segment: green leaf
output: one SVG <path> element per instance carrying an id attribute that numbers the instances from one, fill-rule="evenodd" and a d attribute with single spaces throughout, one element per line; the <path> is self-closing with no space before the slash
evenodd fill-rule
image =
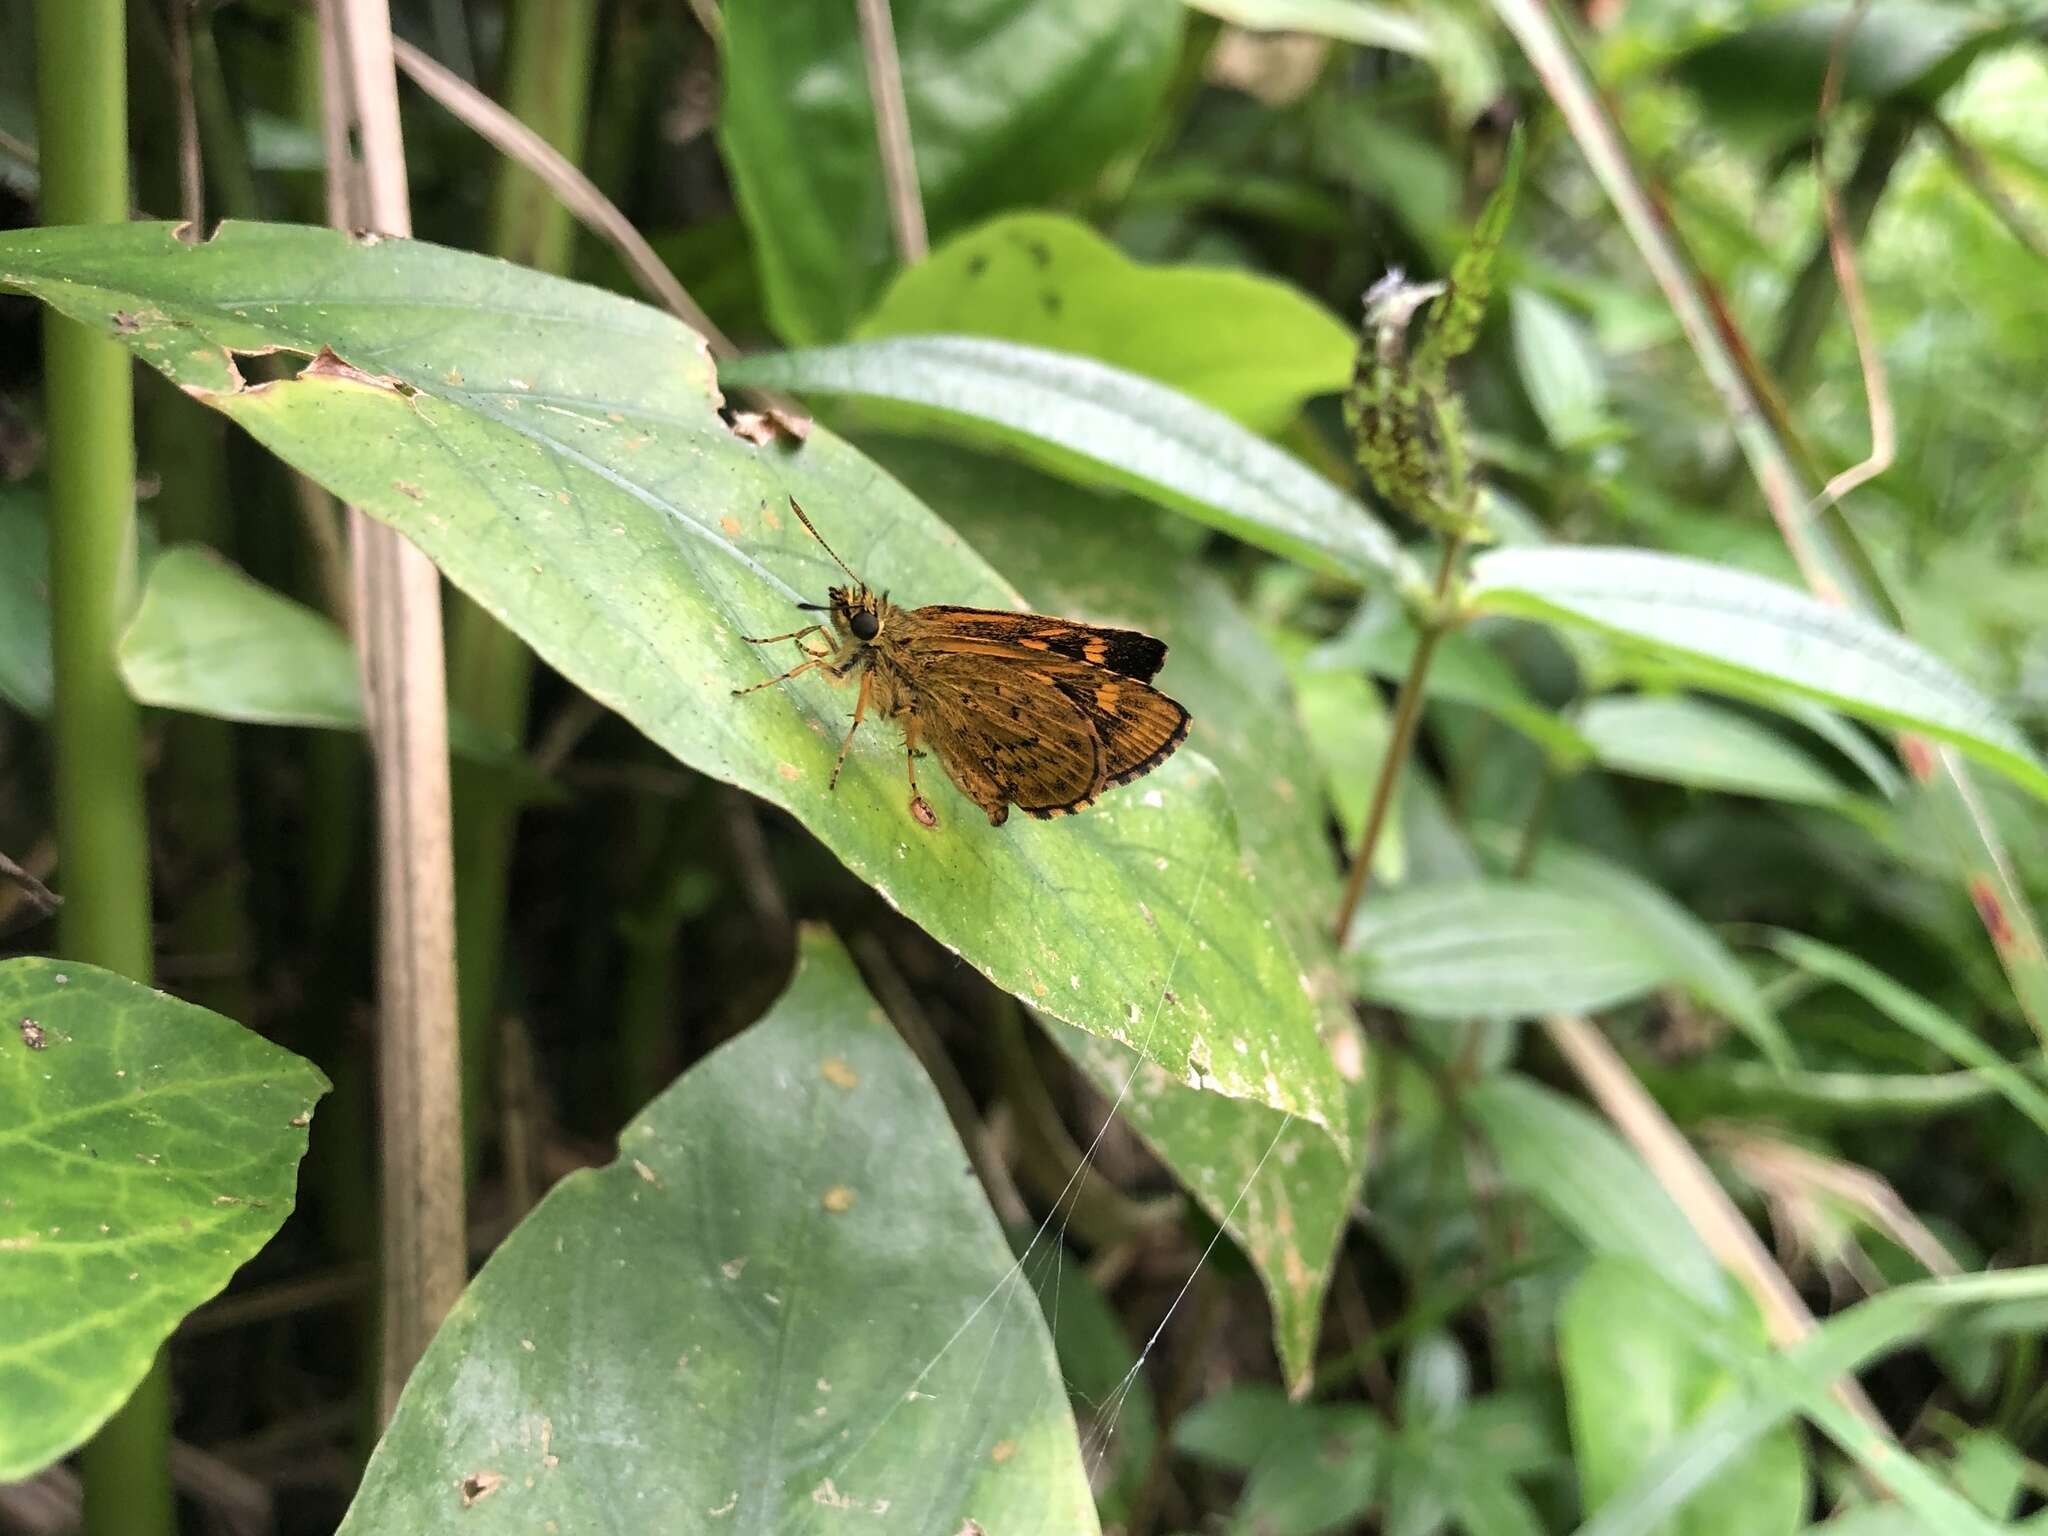
<path id="1" fill-rule="evenodd" d="M 1739 1029 L 1781 1070 L 1796 1065 L 1796 1056 L 1779 1020 L 1753 978 L 1710 928 L 1654 884 L 1585 849 L 1551 842 L 1539 852 L 1530 875 L 1536 882 L 1580 894 L 1606 903 L 1662 954 L 1674 980 L 1705 1006 L 1720 1013 Z"/>
<path id="2" fill-rule="evenodd" d="M 1413 582 L 1411 564 L 1384 528 L 1359 503 L 1302 463 L 1221 414 L 1169 388 L 1089 359 L 1006 342 L 955 335 L 885 339 L 743 359 L 723 369 L 728 382 L 895 402 L 941 422 L 974 424 L 1060 474 L 1137 491 L 1246 541 L 1317 569 L 1365 583 Z"/>
<path id="3" fill-rule="evenodd" d="M 1495 549 L 1476 560 L 1469 595 L 1473 608 L 1581 626 L 1639 644 L 1698 685 L 1771 702 L 1810 700 L 1861 718 L 1938 737 L 2048 799 L 2048 772 L 2015 726 L 1952 669 L 1898 633 L 1773 581 L 1694 560 L 1635 549 L 1552 547 Z"/>
<path id="4" fill-rule="evenodd" d="M 1663 1291 L 1663 1282 L 1630 1260 L 1603 1258 L 1594 1261 L 1569 1290 L 1558 1313 L 1558 1343 L 1583 1508 L 1596 1513 L 1706 1409 L 1739 1385 L 1732 1373 L 1663 1310 L 1643 1301 L 1645 1287 Z M 1655 1529 L 1663 1536 L 1714 1536 L 1735 1530 L 1753 1536 L 1795 1532 L 1803 1523 L 1809 1495 L 1800 1444 L 1789 1428 L 1761 1438 L 1718 1474 L 1712 1486 Z M 1743 1324 L 1759 1349 L 1766 1347 L 1760 1324 L 1748 1312 Z"/>
<path id="5" fill-rule="evenodd" d="M 1310 33 L 1353 44 L 1422 57 L 1433 52 L 1431 33 L 1417 18 L 1398 8 L 1365 0 L 1186 0 L 1191 7 L 1248 30 Z"/>
<path id="6" fill-rule="evenodd" d="M 316 1068 L 226 1019 L 92 966 L 41 958 L 0 961 L 0 1317 L 0 1483 L 27 1477 L 83 1442 L 126 1400 L 179 1320 L 213 1295 L 274 1235 L 291 1211 L 312 1107 L 329 1086 Z"/>
<path id="7" fill-rule="evenodd" d="M 1589 759 L 1592 750 L 1574 724 L 1532 698 L 1507 663 L 1479 637 L 1460 629 L 1441 636 L 1426 679 L 1426 696 L 1483 709 L 1531 739 L 1560 768 L 1576 767 Z M 1311 667 L 1360 666 L 1389 681 L 1400 682 L 1408 673 L 1419 636 L 1396 603 L 1376 597 L 1367 601 L 1344 630 L 1311 652 L 1307 662 Z"/>
<path id="8" fill-rule="evenodd" d="M 1728 1306 L 1728 1289 L 1719 1268 L 1684 1215 L 1644 1165 L 1606 1124 L 1572 1101 L 1520 1076 L 1499 1073 L 1470 1087 L 1462 1102 L 1493 1148 L 1505 1181 L 1545 1208 L 1596 1253 L 1633 1258 L 1667 1279 L 1672 1285 L 1717 1312 Z"/>
<path id="9" fill-rule="evenodd" d="M 1151 1387 L 1118 1314 L 1079 1261 L 1060 1242 L 1037 1243 L 1038 1234 L 1028 1230 L 1012 1232 L 1012 1245 L 1037 1296 L 1080 1433 L 1101 1519 L 1112 1522 L 1127 1520 L 1132 1502 L 1140 1496 L 1159 1441 L 1158 1420 Z"/>
<path id="10" fill-rule="evenodd" d="M 52 703 L 53 688 L 47 572 L 49 563 L 46 515 L 40 494 L 22 485 L 0 484 L 0 696 L 35 719 L 46 716 Z"/>
<path id="11" fill-rule="evenodd" d="M 894 0 L 892 15 L 923 208 L 931 231 L 938 237 L 1006 207 L 1032 204 L 1088 184 L 1109 158 L 1137 142 L 1152 121 L 1177 61 L 1184 22 L 1179 6 L 1143 0 L 986 0 L 967 15 L 940 0 Z M 720 145 L 757 252 L 769 318 L 786 341 L 805 343 L 840 338 L 869 306 L 896 262 L 855 9 L 830 0 L 727 7 L 721 67 Z"/>
<path id="12" fill-rule="evenodd" d="M 168 548 L 151 564 L 137 610 L 118 646 L 119 668 L 131 694 L 141 703 L 243 722 L 362 730 L 363 716 L 356 659 L 346 637 L 330 620 L 258 583 L 199 545 Z"/>
<path id="13" fill-rule="evenodd" d="M 1359 908 L 1346 952 L 1348 968 L 1361 993 L 1371 1000 L 1433 1018 L 1512 1018 L 1560 1011 L 1589 1012 L 1637 997 L 1667 979 L 1671 969 L 1664 955 L 1602 901 L 1559 890 L 1497 880 L 1429 882 L 1376 893 Z"/>
<path id="14" fill-rule="evenodd" d="M 1019 605 L 1020 597 L 907 492 L 823 430 L 797 450 L 746 442 L 714 414 L 712 373 L 700 340 L 673 319 L 623 299 L 492 261 L 403 240 L 363 244 L 329 231 L 229 223 L 208 243 L 186 247 L 163 226 L 26 231 L 0 238 L 0 274 L 126 343 L 300 469 L 403 533 L 556 670 L 691 766 L 786 808 L 886 899 L 1001 985 L 1072 1024 L 1134 1043 L 1161 997 L 1167 998 L 1139 1048 L 1170 1072 L 1232 1096 L 1259 1098 L 1344 1135 L 1345 1101 L 1284 938 L 1232 899 L 1238 837 L 1222 783 L 1193 750 L 1081 817 L 994 827 L 936 774 L 922 781 L 942 823 L 928 832 L 909 815 L 901 748 L 880 725 L 855 745 L 835 794 L 825 788 L 852 700 L 815 676 L 741 700 L 732 691 L 774 677 L 792 658 L 740 639 L 792 627 L 795 599 L 818 600 L 839 572 L 786 513 L 791 495 L 809 507 L 840 552 L 903 600 Z M 241 388 L 226 348 L 274 347 L 314 356 L 325 346 L 373 366 L 370 378 L 324 354 L 294 380 Z M 1247 1055 L 1211 1047 L 1212 1020 L 1246 1021 Z"/>
<path id="15" fill-rule="evenodd" d="M 1203 267 L 1141 265 L 1075 218 L 1046 213 L 1020 213 L 999 218 L 950 239 L 921 264 L 900 274 L 855 334 L 865 338 L 922 333 L 956 333 L 998 338 L 1088 357 L 1172 387 L 1260 433 L 1276 433 L 1294 419 L 1307 399 L 1340 391 L 1350 374 L 1351 333 L 1320 305 L 1283 282 L 1249 272 Z"/>
<path id="16" fill-rule="evenodd" d="M 758 1024 L 699 1062 L 622 1131 L 617 1161 L 564 1179 L 502 1245 L 462 1296 L 411 1377 L 342 1528 L 342 1532 L 575 1532 L 612 1528 L 816 1532 L 874 1530 L 1092 1532 L 1098 1529 L 1072 1416 L 1039 1306 L 973 1176 L 938 1095 L 870 998 L 837 942 L 809 931 L 792 986 Z"/>
<path id="17" fill-rule="evenodd" d="M 932 444 L 869 441 L 865 445 L 884 466 L 933 503 L 952 507 L 957 528 L 1017 580 L 1034 606 L 1099 622 L 1138 627 L 1169 642 L 1174 692 L 1200 722 L 1201 743 L 1223 777 L 1243 835 L 1242 865 L 1229 875 L 1234 905 L 1272 909 L 1302 967 L 1302 981 L 1318 1004 L 1323 1037 L 1347 1046 L 1354 1077 L 1362 1073 L 1362 1044 L 1328 934 L 1339 880 L 1314 789 L 1315 764 L 1288 702 L 1286 674 L 1218 579 L 1171 545 L 1148 513 L 961 450 Z M 1270 1301 L 1277 1349 L 1290 1384 L 1305 1385 L 1312 1367 L 1324 1292 L 1359 1177 L 1335 1145 L 1312 1125 L 1260 1106 L 1196 1090 L 1152 1067 L 1141 1070 L 1132 1051 L 1050 1022 L 1048 1031 L 1252 1262 Z M 1236 1048 L 1214 1036 L 1211 1050 Z"/>
<path id="18" fill-rule="evenodd" d="M 252 579 L 203 546 L 167 548 L 148 564 L 141 600 L 117 647 L 118 666 L 130 694 L 143 704 L 244 723 L 363 730 L 364 723 L 357 658 L 344 632 L 328 618 Z M 507 764 L 518 757 L 514 745 L 453 711 L 449 723 L 451 752 L 478 762 Z"/>
<path id="19" fill-rule="evenodd" d="M 1604 364 L 1590 337 L 1561 305 L 1535 289 L 1517 286 L 1510 295 L 1510 321 L 1515 355 L 1522 382 L 1552 444 L 1563 450 L 1581 449 L 1605 437 L 1613 428 L 1606 409 L 1607 394 Z"/>
<path id="20" fill-rule="evenodd" d="M 1418 373 L 1440 372 L 1444 364 L 1465 354 L 1476 342 L 1495 283 L 1495 268 L 1517 200 L 1526 142 L 1519 123 L 1512 128 L 1500 176 L 1469 237 L 1452 264 L 1446 291 L 1434 302 L 1424 320 L 1416 358 Z"/>
<path id="21" fill-rule="evenodd" d="M 2004 1528 L 1988 1519 L 1889 1439 L 1884 1438 L 1832 1397 L 1832 1383 L 1915 1339 L 1959 1309 L 1981 1306 L 1991 1318 L 2000 1303 L 2048 1298 L 2048 1266 L 1899 1285 L 1826 1321 L 1816 1333 L 1782 1353 L 1728 1337 L 1726 1322 L 1662 1287 L 1642 1287 L 1637 1305 L 1661 1309 L 1742 1380 L 1742 1390 L 1728 1394 L 1697 1416 L 1682 1433 L 1658 1450 L 1577 1536 L 1647 1536 L 1724 1472 L 1729 1463 L 1796 1412 L 1813 1420 L 1932 1530 L 1948 1536 L 1994 1536 Z M 2030 1314 L 2020 1314 L 2019 1327 L 2037 1326 Z"/>
<path id="22" fill-rule="evenodd" d="M 1575 719 L 1601 766 L 1639 777 L 1691 787 L 1805 804 L 1840 806 L 1851 796 L 1847 787 L 1814 758 L 1782 736 L 1733 711 L 1684 696 L 1640 694 L 1602 697 L 1588 702 Z"/>
<path id="23" fill-rule="evenodd" d="M 1805 1122 L 1860 1119 L 1876 1120 L 1953 1114 L 1997 1096 L 1998 1089 L 1978 1072 L 1878 1073 L 1848 1071 L 1787 1071 L 1753 1062 L 1723 1062 L 1707 1060 L 1678 1070 L 1643 1073 L 1655 1097 L 1678 1118 L 1694 1120 L 1716 1115 L 1742 1117 L 1781 1116 Z"/>
<path id="24" fill-rule="evenodd" d="M 1855 956 L 1825 943 L 1782 931 L 1773 937 L 1773 947 L 1791 963 L 1810 973 L 1850 989 L 1903 1028 L 1979 1074 L 2040 1129 L 2048 1133 L 2048 1093 L 1931 1002 Z"/>

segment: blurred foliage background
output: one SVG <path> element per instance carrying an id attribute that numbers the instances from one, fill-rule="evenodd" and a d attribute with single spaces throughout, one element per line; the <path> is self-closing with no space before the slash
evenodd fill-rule
<path id="1" fill-rule="evenodd" d="M 1276 913 L 1305 968 L 1346 966 L 1318 1004 L 1352 1110 L 1346 1172 L 1322 1143 L 1281 1159 L 1336 1215 L 1293 1311 L 1244 1201 L 1282 1132 L 1123 1092 L 1131 1059 L 992 987 L 778 806 L 686 766 L 457 599 L 450 608 L 471 1255 L 481 1261 L 565 1174 L 610 1162 L 621 1127 L 781 996 L 812 921 L 846 943 L 804 976 L 876 998 L 923 1063 L 1040 1292 L 1100 1522 L 1122 1532 L 1905 1532 L 2030 1522 L 2048 1499 L 2048 1296 L 2021 1285 L 1986 1311 L 1861 1314 L 1871 1335 L 1793 1379 L 1760 1374 L 1771 1309 L 1697 1310 L 1725 1276 L 1692 1194 L 1600 1117 L 1617 1111 L 1544 1013 L 1595 1012 L 1601 1034 L 1766 1244 L 1791 1293 L 1820 1319 L 1916 1281 L 2048 1263 L 2039 950 L 2024 913 L 1961 874 L 1953 828 L 1878 731 L 1782 699 L 1708 698 L 1607 637 L 1494 614 L 1461 629 L 1437 660 L 1351 958 L 1316 957 L 1416 642 L 1414 604 L 1060 451 L 1059 432 L 802 387 L 807 402 L 1036 604 L 1161 633 L 1250 849 L 1246 913 Z M 1872 401 L 1828 251 L 1816 168 L 1838 187 L 1897 435 L 1896 456 L 1840 510 L 1899 626 L 2040 745 L 2048 727 L 2048 22 L 2031 6 L 1875 0 L 1844 34 L 1849 6 L 1597 0 L 1572 8 L 1299 0 L 895 0 L 895 33 L 930 255 L 909 261 L 891 215 L 853 0 L 393 0 L 395 33 L 529 121 L 619 207 L 743 352 L 953 332 L 1090 357 L 1181 392 L 1367 501 L 1425 565 L 1435 535 L 1382 507 L 1354 468 L 1341 412 L 1365 290 L 1390 271 L 1442 278 L 1523 135 L 1521 190 L 1476 348 L 1457 365 L 1491 540 L 1505 547 L 1638 545 L 1804 586 L 1729 419 L 1518 27 L 1571 37 L 1634 165 L 1815 484 L 1870 451 Z M 143 370 L 138 399 L 142 544 L 155 556 L 122 666 L 146 712 L 158 983 L 305 1056 L 330 1077 L 291 1220 L 168 1344 L 182 1516 L 194 1530 L 327 1532 L 349 1511 L 373 1442 L 372 828 L 351 663 L 338 628 L 334 508 L 262 449 Z M 322 222 L 318 41 L 311 10 L 283 0 L 133 1 L 129 43 L 137 214 L 181 216 L 180 114 L 197 129 L 207 218 Z M 52 824 L 42 376 L 36 303 L 0 297 L 0 850 L 62 890 Z M 406 157 L 417 236 L 633 294 L 620 258 L 432 99 L 405 88 Z M 0 225 L 39 223 L 31 7 L 0 9 Z M 2021 903 L 2048 899 L 2048 806 L 1980 772 L 1984 825 Z M 453 1474 L 404 1448 L 363 1486 L 360 1528 L 408 1528 L 405 1478 L 445 1490 Z M 77 1510 L 63 1467 L 0 1494 L 0 1529 L 64 1530 Z M 1888 1476 L 1889 1439 L 1985 1525 L 1939 1525 Z M 10 954 L 54 950 L 53 919 L 0 883 L 0 942 Z M 1827 1384 L 1865 1364 L 1860 1412 L 1829 1428 Z M 1011 1491 L 989 1531 L 1068 1527 Z M 952 1214 L 928 1238 L 969 1250 L 979 1213 Z M 548 1288 L 535 1243 L 497 1283 Z M 1471 897 L 1375 911 L 1436 883 Z M 810 509 L 834 538 L 860 503 Z M 755 1153 L 711 1163 L 744 1184 Z"/>

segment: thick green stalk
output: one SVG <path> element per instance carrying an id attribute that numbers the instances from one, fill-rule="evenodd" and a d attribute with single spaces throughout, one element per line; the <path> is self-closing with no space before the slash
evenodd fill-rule
<path id="1" fill-rule="evenodd" d="M 138 714 L 115 669 L 115 645 L 136 593 L 132 363 L 118 344 L 48 310 L 44 322 L 51 531 L 51 591 L 56 689 L 52 721 L 56 823 L 64 901 L 59 920 L 59 942 L 65 954 L 148 982 L 152 974 L 148 852 Z M 43 220 L 49 225 L 123 222 L 129 211 L 124 7 L 120 0 L 39 0 L 36 33 Z M 82 1454 L 87 1532 L 168 1533 L 175 1527 L 168 1461 L 168 1381 L 161 1357 L 147 1379 Z"/>
<path id="2" fill-rule="evenodd" d="M 499 995 L 510 864 L 520 805 L 519 789 L 505 775 L 486 769 L 456 768 L 457 963 L 463 1050 L 465 1147 L 472 1167 L 489 1106 L 493 1071 L 493 1011 Z M 582 155 L 596 14 L 594 0 L 520 0 L 512 13 L 504 105 L 573 162 Z M 523 643 L 470 602 L 458 600 L 451 622 L 450 659 L 451 701 L 485 726 L 518 741 L 525 737 L 533 662 Z M 538 179 L 517 164 L 506 162 L 496 182 L 488 244 L 492 253 L 540 270 L 567 272 L 575 232 L 569 214 Z"/>

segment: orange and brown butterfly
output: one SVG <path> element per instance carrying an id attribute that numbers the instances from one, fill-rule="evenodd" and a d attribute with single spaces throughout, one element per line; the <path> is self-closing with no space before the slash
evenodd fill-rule
<path id="1" fill-rule="evenodd" d="M 1048 818 L 1084 810 L 1109 787 L 1125 784 L 1159 766 L 1187 737 L 1191 717 L 1181 705 L 1149 685 L 1167 655 L 1165 643 L 1134 630 L 1100 627 L 1048 616 L 948 605 L 905 608 L 867 586 L 830 547 L 792 498 L 794 514 L 852 582 L 829 590 L 827 605 L 797 604 L 829 619 L 786 634 L 745 638 L 754 645 L 793 641 L 806 658 L 787 672 L 734 694 L 747 694 L 815 670 L 840 683 L 859 679 L 854 715 L 827 787 L 834 786 L 860 723 L 871 712 L 896 722 L 903 732 L 913 815 L 928 828 L 937 823 L 915 780 L 921 744 L 929 746 L 956 787 L 1000 826 L 1013 805 L 1034 817 Z"/>

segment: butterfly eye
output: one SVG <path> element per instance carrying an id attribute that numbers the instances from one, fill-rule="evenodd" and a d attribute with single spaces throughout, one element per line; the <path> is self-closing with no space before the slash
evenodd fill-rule
<path id="1" fill-rule="evenodd" d="M 880 619 L 878 614 L 870 609 L 853 612 L 848 621 L 849 627 L 855 637 L 863 641 L 871 641 L 876 638 L 880 628 Z"/>

